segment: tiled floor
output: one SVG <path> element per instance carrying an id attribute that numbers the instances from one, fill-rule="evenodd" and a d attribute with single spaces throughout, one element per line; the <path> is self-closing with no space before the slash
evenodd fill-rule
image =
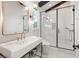
<path id="1" fill-rule="evenodd" d="M 79 56 L 76 55 L 74 51 L 72 51 L 61 49 L 48 46 L 43 46 L 43 58 L 78 58 Z M 31 58 L 38 58 L 40 57 L 34 56 Z M 23 58 L 28 58 L 26 56 Z"/>
<path id="2" fill-rule="evenodd" d="M 79 57 L 78 54 L 75 53 L 75 51 L 71 51 L 62 49 L 51 47 L 46 45 L 44 46 L 43 47 L 43 58 L 78 58 Z M 28 58 L 30 56 L 27 54 L 22 58 Z M 33 55 L 35 56 L 31 56 L 30 58 L 38 58 L 40 57 Z M 38 52 L 37 54 L 39 54 Z"/>
<path id="3" fill-rule="evenodd" d="M 75 56 L 75 53 L 72 51 L 70 51 L 62 49 L 52 47 L 46 46 L 45 47 L 44 54 L 43 54 L 45 58 L 73 58 L 78 56 Z M 46 53 L 45 51 L 46 49 Z"/>

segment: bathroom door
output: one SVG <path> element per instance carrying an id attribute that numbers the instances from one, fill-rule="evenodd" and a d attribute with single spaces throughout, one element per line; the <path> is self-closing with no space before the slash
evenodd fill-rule
<path id="1" fill-rule="evenodd" d="M 73 19 L 74 21 L 73 16 L 74 12 L 73 7 L 68 7 L 64 8 L 58 9 L 58 47 L 64 48 L 67 49 L 72 49 L 73 51 L 73 47 L 74 43 L 73 44 L 74 41 L 74 37 L 73 39 L 74 33 L 74 29 L 73 31 L 74 27 L 74 26 L 73 22 L 74 23 Z"/>
<path id="2" fill-rule="evenodd" d="M 44 40 L 46 40 L 47 43 L 46 44 L 48 43 L 49 44 L 52 46 L 56 46 L 56 10 L 53 10 L 48 12 L 44 12 L 40 15 L 42 16 L 41 27 L 42 31 L 41 29 L 41 35 Z"/>

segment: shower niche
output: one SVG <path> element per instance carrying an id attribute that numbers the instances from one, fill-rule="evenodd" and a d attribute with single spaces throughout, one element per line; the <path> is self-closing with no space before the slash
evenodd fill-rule
<path id="1" fill-rule="evenodd" d="M 75 20 L 74 16 L 75 16 L 74 12 L 73 8 L 74 10 L 74 6 L 67 6 L 69 7 L 65 6 L 67 7 L 58 8 L 47 12 L 42 12 L 41 14 L 42 18 L 41 16 L 42 19 L 41 24 L 41 34 L 42 38 L 43 38 L 52 46 L 65 49 L 72 50 L 73 50 L 73 45 L 75 45 L 75 29 L 74 31 L 75 27 Z"/>

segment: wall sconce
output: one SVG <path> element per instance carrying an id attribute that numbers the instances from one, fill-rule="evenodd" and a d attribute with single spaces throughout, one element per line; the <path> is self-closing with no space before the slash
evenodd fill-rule
<path id="1" fill-rule="evenodd" d="M 32 15 L 30 15 L 30 18 L 32 18 Z"/>

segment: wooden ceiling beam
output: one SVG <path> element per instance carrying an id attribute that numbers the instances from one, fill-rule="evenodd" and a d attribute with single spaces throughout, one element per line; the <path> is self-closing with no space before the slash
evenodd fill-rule
<path id="1" fill-rule="evenodd" d="M 39 7 L 41 7 L 50 1 L 40 1 L 38 4 Z"/>
<path id="2" fill-rule="evenodd" d="M 68 1 L 62 1 L 57 4 L 46 10 L 45 12 L 47 12 L 63 4 Z"/>

